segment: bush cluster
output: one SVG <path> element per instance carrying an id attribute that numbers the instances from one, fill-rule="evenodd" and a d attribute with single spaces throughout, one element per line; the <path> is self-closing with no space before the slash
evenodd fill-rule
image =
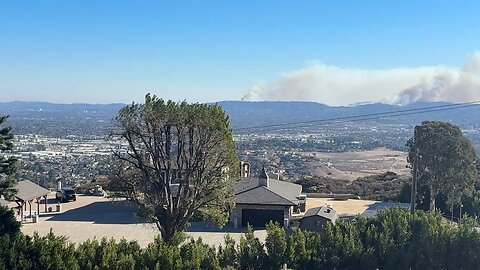
<path id="1" fill-rule="evenodd" d="M 411 181 L 408 177 L 400 176 L 392 172 L 387 172 L 382 174 L 363 177 L 361 177 L 353 181 L 350 181 L 342 179 L 334 179 L 329 177 L 311 178 L 305 178 L 297 181 L 296 183 L 302 185 L 303 192 L 331 193 L 336 194 L 353 194 L 367 200 L 394 201 L 398 201 L 398 195 L 401 191 L 403 186 Z"/>
<path id="2" fill-rule="evenodd" d="M 246 269 L 279 269 L 284 262 L 291 269 L 476 269 L 480 263 L 480 233 L 472 221 L 466 220 L 461 226 L 451 226 L 439 215 L 419 211 L 412 215 L 406 209 L 394 208 L 380 212 L 375 218 L 360 218 L 347 222 L 339 221 L 334 225 L 328 224 L 320 234 L 294 229 L 287 234 L 284 229 L 275 224 L 268 224 L 267 229 L 268 234 L 264 244 L 255 236 L 250 228 L 238 243 L 227 235 L 223 245 L 217 248 L 203 243 L 201 239 L 195 240 L 186 238 L 184 234 L 179 234 L 171 243 L 165 243 L 159 238 L 142 249 L 137 242 L 106 240 L 90 240 L 77 245 L 72 244 L 64 237 L 56 236 L 52 233 L 42 237 L 35 235 L 31 237 L 18 233 L 5 233 L 0 236 L 0 269 Z"/>

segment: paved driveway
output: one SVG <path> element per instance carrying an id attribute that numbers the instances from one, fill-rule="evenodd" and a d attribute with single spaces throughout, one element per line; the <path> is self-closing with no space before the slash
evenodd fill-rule
<path id="1" fill-rule="evenodd" d="M 86 196 L 79 195 L 76 202 L 70 202 L 61 204 L 62 210 L 60 213 L 41 213 L 38 223 L 25 223 L 22 227 L 22 231 L 27 234 L 32 235 L 35 231 L 40 235 L 46 235 L 51 229 L 55 234 L 66 236 L 74 243 L 80 243 L 88 239 L 100 239 L 104 237 L 117 239 L 136 240 L 142 246 L 147 246 L 159 232 L 153 224 L 145 223 L 135 215 L 135 208 L 125 200 L 114 200 L 100 197 Z M 203 223 L 193 223 L 187 234 L 195 238 L 201 237 L 203 241 L 209 244 L 218 246 L 223 243 L 224 236 L 228 233 L 238 242 L 242 234 L 242 230 L 236 230 L 228 228 L 221 230 L 207 226 Z M 259 230 L 254 233 L 263 241 L 266 236 L 265 230 Z"/>

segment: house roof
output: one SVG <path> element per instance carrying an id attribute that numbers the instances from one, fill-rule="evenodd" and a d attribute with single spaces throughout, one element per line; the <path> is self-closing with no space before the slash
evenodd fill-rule
<path id="1" fill-rule="evenodd" d="M 237 194 L 236 195 L 236 204 L 253 204 L 272 205 L 276 205 L 295 206 L 295 203 L 270 190 L 266 186 L 262 186 Z"/>
<path id="2" fill-rule="evenodd" d="M 23 201 L 28 201 L 48 195 L 50 191 L 28 180 L 24 180 L 17 183 L 15 187 L 17 191 L 16 195 L 15 195 L 17 199 L 19 199 Z"/>
<path id="3" fill-rule="evenodd" d="M 301 201 L 298 197 L 300 196 L 302 188 L 301 185 L 279 180 L 269 179 L 268 187 L 259 184 L 260 179 L 254 178 L 247 179 L 237 182 L 235 187 L 236 201 L 237 204 L 255 204 L 278 205 L 287 205 L 292 206 L 297 205 Z"/>
<path id="4" fill-rule="evenodd" d="M 368 207 L 361 215 L 361 216 L 370 217 L 375 216 L 378 212 L 378 211 L 392 207 L 395 207 L 410 208 L 410 203 L 404 203 L 384 202 L 376 202 Z"/>
<path id="5" fill-rule="evenodd" d="M 307 211 L 303 217 L 304 218 L 312 217 L 315 216 L 319 216 L 325 218 L 329 220 L 334 221 L 337 219 L 337 214 L 335 210 L 330 206 L 325 205 L 320 207 L 311 208 Z"/>

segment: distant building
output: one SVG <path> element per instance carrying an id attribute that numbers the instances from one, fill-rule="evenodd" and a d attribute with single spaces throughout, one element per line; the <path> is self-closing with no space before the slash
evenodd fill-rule
<path id="1" fill-rule="evenodd" d="M 299 224 L 300 229 L 308 230 L 310 231 L 319 232 L 326 224 L 330 222 L 334 224 L 338 216 L 335 210 L 329 205 L 325 205 L 320 207 L 312 208 L 308 210 L 300 221 L 300 226 Z"/>
<path id="2" fill-rule="evenodd" d="M 45 208 L 45 212 L 47 212 L 48 201 L 47 197 L 50 193 L 50 191 L 28 180 L 24 180 L 17 183 L 14 188 L 17 190 L 15 197 L 16 197 L 15 202 L 17 203 L 20 210 L 20 216 L 23 220 L 24 215 L 24 211 L 27 211 L 27 206 L 28 204 L 29 217 L 32 217 L 32 203 L 37 203 L 37 214 L 40 213 L 40 200 L 43 198 Z"/>
<path id="3" fill-rule="evenodd" d="M 407 209 L 411 208 L 410 207 L 410 203 L 405 203 L 387 202 L 376 202 L 370 206 L 360 215 L 366 217 L 371 217 L 376 216 L 379 211 L 387 209 L 393 207 L 399 207 Z"/>
<path id="4" fill-rule="evenodd" d="M 262 174 L 257 178 L 250 177 L 250 169 L 248 163 L 241 163 L 241 175 L 246 177 L 242 177 L 240 181 L 236 183 L 235 192 L 235 197 L 236 205 L 230 216 L 230 220 L 234 227 L 250 225 L 254 227 L 264 227 L 266 223 L 271 221 L 278 222 L 280 225 L 287 226 L 293 213 L 298 211 L 305 210 L 306 197 L 301 194 L 302 189 L 301 185 L 275 179 L 271 179 L 264 168 Z"/>
<path id="5" fill-rule="evenodd" d="M 242 161 L 240 163 L 240 176 L 242 179 L 246 178 L 250 178 L 251 176 L 251 167 L 250 163 Z"/>

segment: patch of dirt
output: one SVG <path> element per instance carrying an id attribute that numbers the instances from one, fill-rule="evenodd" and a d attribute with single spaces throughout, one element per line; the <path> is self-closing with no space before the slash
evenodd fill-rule
<path id="1" fill-rule="evenodd" d="M 325 152 L 303 152 L 298 154 L 304 157 L 314 157 L 316 162 L 306 162 L 305 165 L 310 174 L 319 177 L 330 177 L 336 179 L 344 179 L 352 181 L 358 178 L 376 174 L 381 174 L 390 171 L 395 173 L 400 176 L 410 174 L 410 170 L 407 166 L 407 153 L 385 148 L 381 148 L 373 150 L 367 151 L 337 153 Z"/>

